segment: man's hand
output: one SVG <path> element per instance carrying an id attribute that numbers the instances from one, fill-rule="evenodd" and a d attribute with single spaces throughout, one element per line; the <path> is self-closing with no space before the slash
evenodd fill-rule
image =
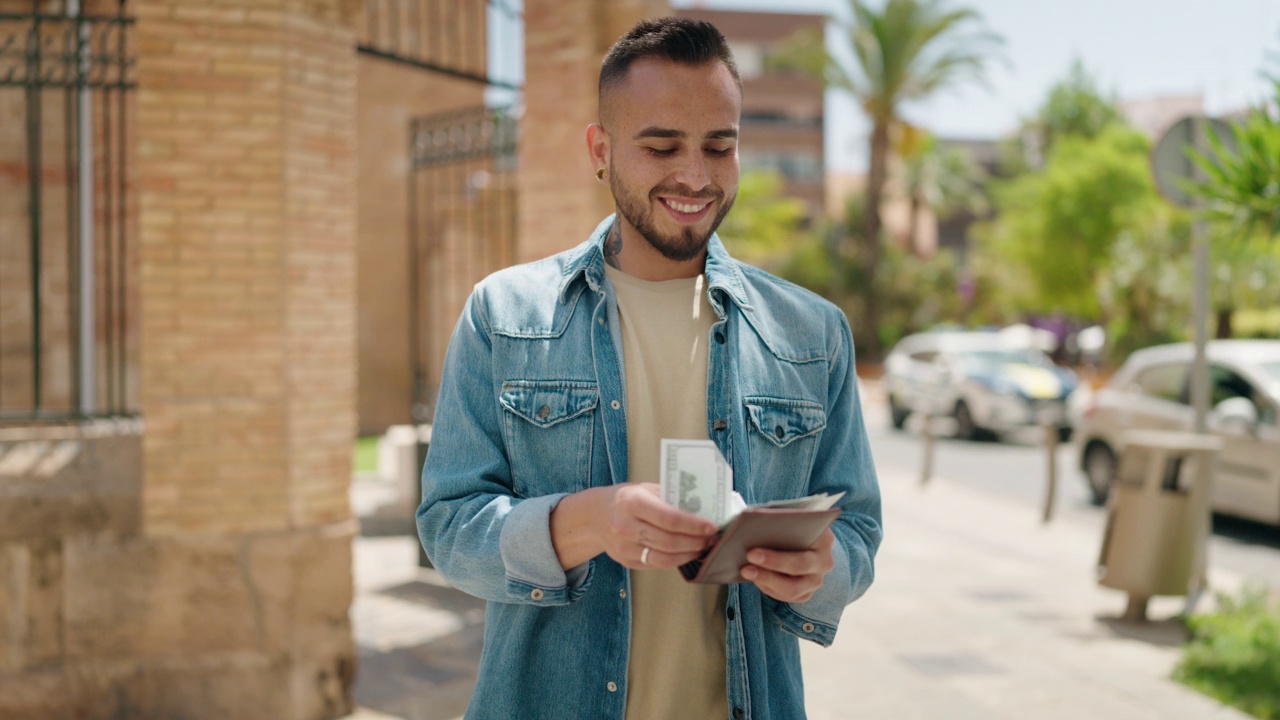
<path id="1" fill-rule="evenodd" d="M 675 567 L 697 558 L 717 533 L 714 523 L 671 506 L 661 499 L 659 486 L 654 483 L 638 483 L 588 489 L 564 498 L 551 514 L 552 541 L 563 568 L 569 569 L 603 552 L 624 566 L 633 569 Z"/>
<path id="2" fill-rule="evenodd" d="M 825 575 L 834 567 L 833 554 L 834 534 L 829 527 L 808 550 L 794 552 L 755 548 L 747 553 L 748 564 L 741 569 L 743 577 L 754 584 L 766 595 L 780 601 L 798 603 L 807 601 L 822 586 Z"/>

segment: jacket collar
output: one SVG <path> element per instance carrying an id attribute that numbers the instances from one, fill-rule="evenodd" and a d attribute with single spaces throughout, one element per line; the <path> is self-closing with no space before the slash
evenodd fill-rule
<path id="1" fill-rule="evenodd" d="M 603 284 L 605 275 L 603 245 L 617 214 L 611 214 L 600 222 L 587 241 L 570 251 L 565 263 L 558 291 L 559 300 L 566 303 L 570 290 L 580 276 L 593 291 L 599 291 Z M 714 232 L 709 241 L 704 269 L 713 304 L 718 304 L 716 289 L 720 290 L 731 299 L 743 310 L 753 310 L 747 301 L 742 273 L 737 263 L 728 253 L 718 236 Z"/>

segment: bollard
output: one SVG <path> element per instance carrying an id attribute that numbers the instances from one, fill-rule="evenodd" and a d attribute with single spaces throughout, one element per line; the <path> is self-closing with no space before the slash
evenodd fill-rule
<path id="1" fill-rule="evenodd" d="M 926 413 L 923 417 L 924 424 L 923 431 L 923 453 L 920 485 L 924 486 L 930 481 L 932 474 L 936 440 L 933 431 L 933 416 Z"/>
<path id="2" fill-rule="evenodd" d="M 1056 453 L 1059 440 L 1059 431 L 1057 427 L 1051 424 L 1043 425 L 1044 436 L 1044 443 L 1047 455 L 1046 478 L 1047 482 L 1046 493 L 1042 522 L 1046 524 L 1051 521 L 1056 497 L 1057 476 L 1056 467 Z"/>

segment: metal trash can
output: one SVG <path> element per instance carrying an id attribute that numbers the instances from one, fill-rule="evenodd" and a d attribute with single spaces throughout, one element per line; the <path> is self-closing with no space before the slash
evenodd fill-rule
<path id="1" fill-rule="evenodd" d="M 1109 496 L 1106 522 L 1098 564 L 1098 580 L 1101 585 L 1130 593 L 1125 620 L 1144 620 L 1148 598 L 1159 595 L 1187 595 L 1203 568 L 1202 548 L 1209 529 L 1209 483 L 1213 462 L 1223 443 L 1217 437 L 1192 433 L 1156 431 L 1133 431 L 1125 435 L 1115 481 Z"/>

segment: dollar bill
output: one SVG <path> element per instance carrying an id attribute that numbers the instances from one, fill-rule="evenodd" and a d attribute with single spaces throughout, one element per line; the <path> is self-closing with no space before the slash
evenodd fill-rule
<path id="1" fill-rule="evenodd" d="M 682 510 L 708 519 L 720 526 L 727 520 L 729 501 L 733 488 L 732 469 L 712 441 L 662 439 L 661 444 L 661 468 L 660 489 L 664 501 Z"/>

